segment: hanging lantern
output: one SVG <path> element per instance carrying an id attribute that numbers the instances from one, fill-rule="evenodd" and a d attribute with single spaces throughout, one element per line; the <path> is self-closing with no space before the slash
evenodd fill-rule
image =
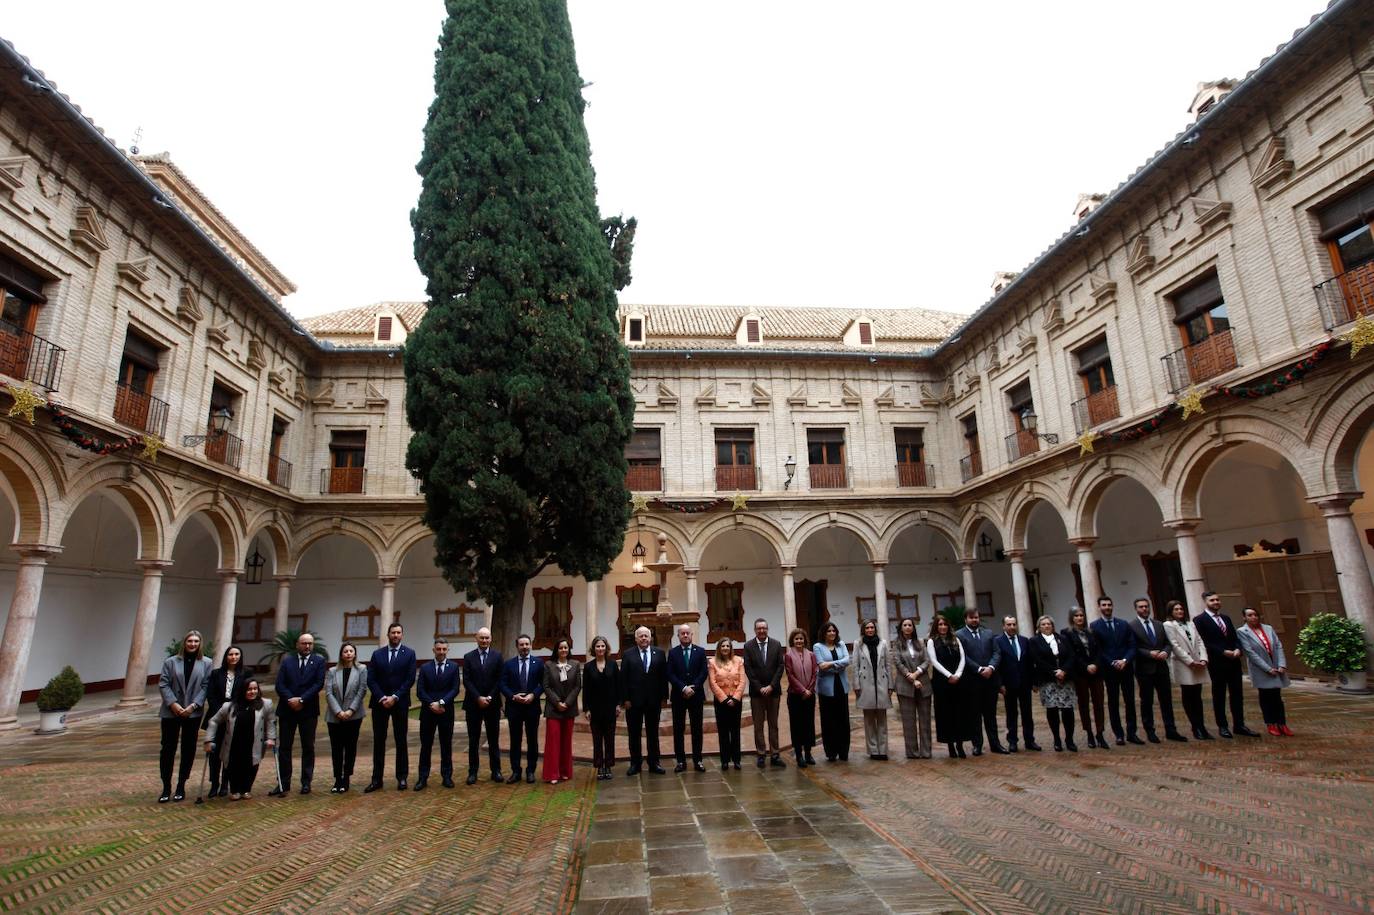
<path id="1" fill-rule="evenodd" d="M 255 540 L 253 553 L 249 557 L 245 564 L 245 573 L 246 584 L 253 585 L 261 584 L 263 579 L 263 570 L 265 563 L 265 559 L 259 551 Z"/>

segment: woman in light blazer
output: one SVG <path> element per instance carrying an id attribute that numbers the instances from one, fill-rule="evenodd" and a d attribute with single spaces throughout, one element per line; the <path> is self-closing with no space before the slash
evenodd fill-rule
<path id="1" fill-rule="evenodd" d="M 887 712 L 890 706 L 893 686 L 891 681 L 888 643 L 878 635 L 876 620 L 870 618 L 863 621 L 860 628 L 861 637 L 854 650 L 854 688 L 857 705 L 863 712 L 867 752 L 872 760 L 887 760 Z"/>
<path id="2" fill-rule="evenodd" d="M 561 637 L 556 643 L 554 655 L 545 665 L 543 680 L 545 701 L 544 712 L 546 725 L 543 779 L 548 785 L 571 780 L 573 775 L 572 740 L 574 726 L 578 713 L 578 699 L 581 688 L 581 664 L 571 657 L 571 640 Z"/>
<path id="3" fill-rule="evenodd" d="M 264 750 L 274 748 L 277 740 L 277 723 L 272 701 L 261 696 L 261 687 L 256 679 L 248 678 L 238 699 L 224 703 L 211 721 L 206 733 L 205 746 L 207 754 L 218 744 L 218 755 L 224 762 L 223 784 L 228 784 L 230 800 L 248 799 L 258 771 Z"/>
<path id="4" fill-rule="evenodd" d="M 1179 684 L 1182 704 L 1191 726 L 1194 739 L 1203 740 L 1214 739 L 1205 726 L 1202 695 L 1203 685 L 1210 682 L 1206 647 L 1189 616 L 1187 609 L 1180 601 L 1174 600 L 1167 603 L 1163 628 L 1172 648 L 1171 659 L 1171 672 L 1174 682 Z"/>
<path id="5" fill-rule="evenodd" d="M 852 660 L 834 622 L 827 622 L 821 627 L 820 640 L 813 647 L 818 666 L 817 689 L 820 717 L 822 745 L 827 761 L 847 761 L 850 747 L 850 733 L 848 695 L 850 687 L 846 671 Z"/>
<path id="6" fill-rule="evenodd" d="M 1250 679 L 1258 691 L 1261 710 L 1268 732 L 1273 736 L 1294 736 L 1286 723 L 1286 713 L 1280 690 L 1290 685 L 1284 649 L 1273 627 L 1261 622 L 1258 612 L 1251 608 L 1244 608 L 1245 625 L 1237 627 L 1237 636 L 1248 663 Z"/>
<path id="7" fill-rule="evenodd" d="M 334 783 L 330 793 L 347 793 L 354 765 L 359 734 L 364 716 L 363 708 L 366 698 L 367 674 L 356 663 L 357 650 L 355 645 L 346 642 L 341 646 L 339 664 L 327 671 L 324 691 L 327 703 L 326 722 L 331 748 Z"/>
<path id="8" fill-rule="evenodd" d="M 893 667 L 891 679 L 895 685 L 903 729 L 906 758 L 931 759 L 931 704 L 932 686 L 930 676 L 930 664 L 923 641 L 917 636 L 916 621 L 912 618 L 903 618 L 899 624 L 897 641 L 890 655 Z"/>

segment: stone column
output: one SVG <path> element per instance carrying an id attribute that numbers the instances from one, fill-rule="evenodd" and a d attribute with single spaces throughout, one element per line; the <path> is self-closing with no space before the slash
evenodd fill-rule
<path id="1" fill-rule="evenodd" d="M 965 608 L 977 608 L 977 599 L 974 572 L 975 559 L 960 559 L 959 563 L 962 573 L 962 585 Z"/>
<path id="2" fill-rule="evenodd" d="M 1359 623 L 1364 627 L 1367 657 L 1366 669 L 1374 668 L 1374 586 L 1371 582 L 1370 570 L 1350 508 L 1357 495 L 1347 493 L 1337 497 L 1320 500 L 1316 502 L 1326 519 L 1330 544 L 1342 599 L 1347 617 Z"/>
<path id="3" fill-rule="evenodd" d="M 1021 632 L 1025 634 L 1033 632 L 1032 608 L 1024 564 L 1024 550 L 1006 550 L 1005 555 L 1010 564 L 1016 618 Z M 1000 621 L 994 621 L 996 629 L 1000 629 Z"/>
<path id="4" fill-rule="evenodd" d="M 601 580 L 587 580 L 586 607 L 584 617 L 584 632 L 580 647 L 580 651 L 590 659 L 591 655 L 591 641 L 597 635 L 598 627 L 599 598 Z"/>
<path id="5" fill-rule="evenodd" d="M 1097 538 L 1089 537 L 1069 540 L 1077 551 L 1086 620 L 1090 623 L 1100 618 L 1097 608 L 1097 599 L 1103 592 L 1095 558 L 1092 548 Z"/>
<path id="6" fill-rule="evenodd" d="M 149 660 L 153 642 L 163 572 L 172 565 L 172 560 L 137 560 L 136 565 L 143 570 L 143 575 L 138 606 L 132 632 L 131 645 L 122 697 L 116 707 L 138 707 L 146 704 L 146 690 Z"/>
<path id="7" fill-rule="evenodd" d="M 794 579 L 795 564 L 784 564 L 780 566 L 783 577 L 782 589 L 784 622 L 784 632 L 779 640 L 786 646 L 788 634 L 797 627 L 797 614 Z"/>
<path id="8" fill-rule="evenodd" d="M 0 646 L 0 731 L 11 730 L 18 728 L 17 711 L 35 628 L 45 568 L 49 559 L 62 551 L 60 546 L 17 544 L 12 547 L 20 556 L 14 591 Z"/>
<path id="9" fill-rule="evenodd" d="M 394 575 L 384 575 L 379 576 L 382 586 L 382 595 L 380 609 L 379 634 L 379 647 L 385 647 L 388 643 L 387 633 L 390 626 L 395 620 L 395 588 L 398 576 Z"/>
<path id="10" fill-rule="evenodd" d="M 884 639 L 888 638 L 889 624 L 887 593 L 885 582 L 885 571 L 886 561 L 874 561 L 872 564 L 874 572 L 875 604 L 875 618 L 878 624 L 878 636 Z"/>
<path id="11" fill-rule="evenodd" d="M 221 581 L 218 611 L 213 638 L 214 656 L 208 655 L 218 664 L 218 656 L 222 656 L 232 639 L 238 580 L 241 574 L 239 569 L 222 569 L 218 571 Z"/>
<path id="12" fill-rule="evenodd" d="M 704 639 L 708 632 L 708 627 L 704 629 L 699 606 L 698 579 L 699 567 L 683 567 L 686 583 L 686 611 L 697 615 L 697 621 L 693 623 L 694 635 L 697 644 L 703 644 Z"/>
<path id="13" fill-rule="evenodd" d="M 1163 525 L 1175 532 L 1181 570 L 1184 579 L 1185 593 L 1190 616 L 1196 616 L 1204 611 L 1202 594 L 1205 589 L 1204 575 L 1196 535 L 1196 529 L 1202 520 L 1195 518 L 1167 520 Z"/>
<path id="14" fill-rule="evenodd" d="M 273 623 L 274 633 L 284 631 L 288 628 L 288 624 L 291 584 L 296 575 L 290 574 L 280 574 L 272 576 L 277 585 L 276 598 Z"/>

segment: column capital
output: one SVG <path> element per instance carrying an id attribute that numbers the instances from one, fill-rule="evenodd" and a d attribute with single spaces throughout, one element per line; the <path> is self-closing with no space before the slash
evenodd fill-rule
<path id="1" fill-rule="evenodd" d="M 1098 537 L 1081 537 L 1077 538 L 1070 538 L 1069 543 L 1080 550 L 1086 550 L 1091 548 L 1097 541 Z"/>
<path id="2" fill-rule="evenodd" d="M 1176 532 L 1176 534 L 1193 534 L 1202 522 L 1202 518 L 1177 518 L 1162 521 L 1163 526 Z"/>
<path id="3" fill-rule="evenodd" d="M 1308 500 L 1319 508 L 1323 515 L 1329 517 L 1338 517 L 1351 514 L 1351 507 L 1355 501 L 1362 497 L 1364 493 L 1356 492 L 1338 492 L 1315 497 Z"/>
<path id="4" fill-rule="evenodd" d="M 872 560 L 870 563 L 872 567 L 875 571 L 883 571 L 888 563 L 887 560 Z"/>
<path id="5" fill-rule="evenodd" d="M 1009 561 L 1019 563 L 1023 560 L 1026 550 L 1020 549 L 1015 549 L 1011 550 L 1003 550 L 1004 555 Z"/>
<path id="6" fill-rule="evenodd" d="M 398 575 L 391 574 L 389 575 L 379 575 L 378 577 L 384 588 L 389 586 L 394 587 L 399 577 Z"/>
<path id="7" fill-rule="evenodd" d="M 242 569 L 218 569 L 217 573 L 223 581 L 232 581 L 236 580 L 243 575 Z"/>
<path id="8" fill-rule="evenodd" d="M 959 558 L 957 561 L 961 568 L 967 571 L 971 571 L 974 567 L 977 561 L 975 558 Z"/>
<path id="9" fill-rule="evenodd" d="M 139 559 L 134 562 L 135 566 L 143 570 L 145 576 L 152 575 L 159 575 L 168 568 L 172 567 L 173 561 L 169 559 Z"/>
<path id="10" fill-rule="evenodd" d="M 11 545 L 11 549 L 18 553 L 23 563 L 32 564 L 45 563 L 54 558 L 63 551 L 63 547 L 59 545 L 54 545 L 31 543 L 17 543 Z"/>
<path id="11" fill-rule="evenodd" d="M 700 571 L 700 567 L 692 567 L 684 566 L 682 570 L 687 577 L 695 577 Z"/>
<path id="12" fill-rule="evenodd" d="M 779 569 L 785 573 L 790 573 L 795 571 L 796 567 L 796 563 L 779 563 Z"/>
<path id="13" fill-rule="evenodd" d="M 284 584 L 289 586 L 289 585 L 297 576 L 293 573 L 285 573 L 281 574 L 275 574 L 270 577 L 280 585 Z"/>

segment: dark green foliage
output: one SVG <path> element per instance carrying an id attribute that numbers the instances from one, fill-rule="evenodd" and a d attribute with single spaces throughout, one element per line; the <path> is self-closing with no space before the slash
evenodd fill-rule
<path id="1" fill-rule="evenodd" d="M 184 637 L 174 639 L 165 646 L 164 650 L 167 657 L 173 657 L 181 654 L 183 649 Z M 215 659 L 215 646 L 212 638 L 202 638 L 201 656 Z"/>
<path id="2" fill-rule="evenodd" d="M 417 261 L 427 280 L 429 312 L 405 345 L 406 410 L 413 432 L 406 465 L 424 484 L 427 524 L 435 532 L 437 564 L 454 589 L 490 602 L 498 645 L 504 645 L 520 615 L 526 581 L 551 564 L 567 574 L 599 579 L 622 548 L 628 512 L 623 451 L 634 416 L 627 354 L 618 339 L 615 291 L 619 279 L 626 281 L 635 221 L 602 220 L 598 214 L 581 94 L 565 0 L 449 0 L 436 61 L 436 98 L 430 107 L 421 162 L 422 192 L 412 216 Z"/>
<path id="3" fill-rule="evenodd" d="M 948 622 L 952 631 L 956 631 L 965 625 L 965 618 L 966 608 L 962 605 L 956 605 L 945 606 L 939 612 Z"/>
<path id="4" fill-rule="evenodd" d="M 1300 631 L 1295 650 L 1299 658 L 1311 668 L 1330 673 L 1345 673 L 1361 671 L 1366 667 L 1366 651 L 1363 627 L 1357 622 L 1333 613 L 1319 613 L 1312 616 L 1306 626 Z"/>
<path id="5" fill-rule="evenodd" d="M 257 663 L 261 666 L 267 666 L 273 664 L 288 655 L 296 652 L 296 644 L 301 634 L 300 630 L 288 629 L 275 634 L 271 642 L 267 643 L 267 650 Z M 327 661 L 330 655 L 327 647 L 317 639 L 314 643 L 313 654 L 322 658 Z"/>
<path id="6" fill-rule="evenodd" d="M 74 668 L 69 665 L 63 668 L 61 672 L 52 678 L 40 692 L 36 700 L 37 709 L 44 712 L 71 709 L 84 696 L 84 686 Z"/>

